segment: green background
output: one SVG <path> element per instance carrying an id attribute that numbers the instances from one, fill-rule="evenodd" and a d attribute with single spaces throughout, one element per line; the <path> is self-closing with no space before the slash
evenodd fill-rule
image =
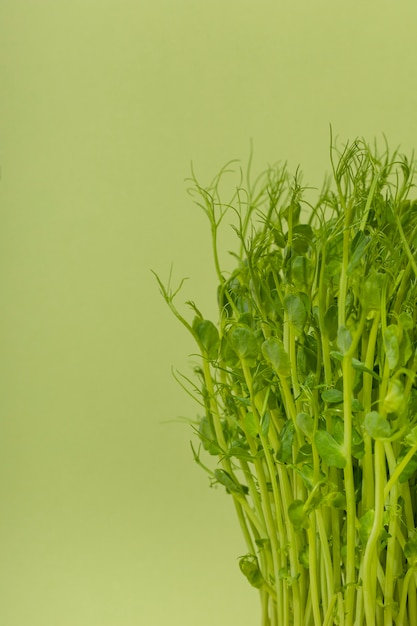
<path id="1" fill-rule="evenodd" d="M 185 192 L 192 159 L 201 182 L 206 183 L 228 159 L 248 157 L 251 137 L 255 147 L 255 169 L 285 159 L 293 171 L 301 162 L 305 182 L 320 186 L 328 165 L 329 123 L 342 141 L 364 135 L 369 141 L 386 134 L 392 146 L 408 152 L 417 147 L 416 1 L 266 0 L 2 0 L 0 4 L 0 295 L 0 626 L 221 626 L 258 624 L 258 597 L 239 573 L 237 558 L 245 549 L 228 495 L 209 487 L 208 478 L 192 462 L 189 426 L 168 421 L 197 410 L 171 377 L 171 366 L 190 373 L 194 344 L 164 306 L 150 268 L 166 279 L 173 261 L 175 280 L 189 276 L 178 305 L 192 297 L 209 318 L 215 311 L 215 278 L 210 259 L 210 239 L 205 218 Z M 226 250 L 232 246 L 232 231 L 225 236 Z"/>

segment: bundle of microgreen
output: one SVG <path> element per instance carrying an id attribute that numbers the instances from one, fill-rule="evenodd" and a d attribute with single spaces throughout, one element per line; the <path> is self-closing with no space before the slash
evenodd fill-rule
<path id="1" fill-rule="evenodd" d="M 249 173 L 243 190 L 241 178 L 231 201 L 222 204 L 218 187 L 226 168 L 204 189 L 192 175 L 193 189 L 210 222 L 218 290 L 218 323 L 205 319 L 194 303 L 190 303 L 195 319 L 189 323 L 173 302 L 177 291 L 158 280 L 163 295 L 175 315 L 195 338 L 201 358 L 191 392 L 204 409 L 195 426 L 201 446 L 192 446 L 195 461 L 209 473 L 212 483 L 223 485 L 233 502 L 247 547 L 247 554 L 239 559 L 240 569 L 260 594 L 263 626 L 393 626 L 417 626 L 417 329 L 417 202 L 407 200 L 414 174 L 410 159 L 386 149 L 382 155 L 359 139 L 338 152 L 331 141 L 330 157 L 333 175 L 326 182 L 314 203 L 307 201 L 298 174 L 290 178 L 285 167 L 270 167 L 251 184 Z M 234 217 L 239 246 L 235 270 L 227 274 L 219 266 L 218 229 L 227 212 Z M 219 460 L 212 470 L 200 458 L 201 448 Z"/>

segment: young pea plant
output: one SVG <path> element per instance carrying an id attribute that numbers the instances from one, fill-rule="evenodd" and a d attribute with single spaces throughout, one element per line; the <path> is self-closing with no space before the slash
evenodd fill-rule
<path id="1" fill-rule="evenodd" d="M 270 167 L 251 184 L 249 165 L 244 189 L 241 174 L 232 201 L 221 202 L 219 187 L 227 167 L 205 188 L 192 175 L 193 191 L 209 219 L 218 284 L 218 320 L 207 320 L 194 303 L 188 303 L 194 313 L 190 322 L 181 314 L 174 301 L 178 292 L 157 278 L 163 296 L 176 317 L 194 337 L 201 356 L 190 391 L 202 408 L 195 427 L 200 446 L 192 445 L 194 459 L 231 497 L 248 551 L 239 560 L 240 569 L 260 595 L 262 626 L 415 626 L 417 622 L 417 260 L 417 202 L 408 198 L 414 179 L 413 161 L 386 147 L 382 154 L 359 139 L 339 150 L 330 142 L 331 175 L 313 202 L 306 200 L 299 173 L 291 177 L 284 166 Z M 237 240 L 234 271 L 228 273 L 221 268 L 218 234 L 226 213 L 233 218 Z M 202 457 L 217 459 L 212 469 Z"/>

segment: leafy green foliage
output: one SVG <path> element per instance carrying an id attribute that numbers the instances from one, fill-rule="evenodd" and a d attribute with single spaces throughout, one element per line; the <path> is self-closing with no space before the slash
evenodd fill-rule
<path id="1" fill-rule="evenodd" d="M 192 174 L 190 193 L 209 218 L 217 280 L 218 321 L 207 320 L 192 302 L 194 318 L 190 324 L 173 302 L 179 292 L 157 278 L 161 292 L 175 316 L 194 337 L 202 357 L 190 393 L 204 409 L 195 429 L 203 452 L 216 467 L 207 467 L 193 448 L 195 461 L 209 474 L 211 483 L 222 486 L 234 502 L 249 554 L 239 559 L 240 570 L 262 596 L 263 626 L 318 626 L 336 623 L 353 626 L 414 626 L 417 622 L 415 571 L 417 567 L 417 382 L 417 201 L 407 198 L 414 185 L 414 164 L 404 155 L 373 149 L 360 139 L 339 150 L 331 145 L 332 180 L 327 180 L 315 200 L 307 199 L 299 171 L 292 177 L 284 167 L 272 166 L 252 181 L 249 165 L 246 177 L 240 169 L 232 196 L 224 200 L 221 194 L 222 180 L 234 170 L 230 162 L 208 185 L 202 186 Z M 236 249 L 231 252 L 236 264 L 233 272 L 226 272 L 220 264 L 219 232 L 228 214 L 237 237 Z"/>

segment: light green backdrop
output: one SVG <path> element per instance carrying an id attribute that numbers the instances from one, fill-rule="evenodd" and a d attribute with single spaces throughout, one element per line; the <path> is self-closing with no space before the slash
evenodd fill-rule
<path id="1" fill-rule="evenodd" d="M 162 303 L 150 268 L 167 278 L 172 261 L 175 277 L 189 276 L 182 299 L 193 298 L 208 316 L 214 311 L 216 283 L 209 260 L 210 244 L 204 216 L 194 207 L 184 188 L 192 159 L 202 182 L 207 182 L 227 159 L 248 157 L 250 139 L 254 139 L 256 167 L 287 158 L 292 169 L 302 163 L 306 182 L 320 186 L 328 164 L 329 122 L 342 140 L 386 136 L 407 151 L 417 147 L 416 1 L 265 0 L 2 0 L 0 4 L 0 347 L 0 626 L 258 626 L 258 596 L 240 575 L 236 558 L 245 550 L 229 499 L 219 490 L 208 488 L 208 479 L 192 462 L 189 427 L 165 422 L 180 415 L 194 416 L 195 406 L 171 378 L 171 365 L 190 372 L 193 344 Z"/>

